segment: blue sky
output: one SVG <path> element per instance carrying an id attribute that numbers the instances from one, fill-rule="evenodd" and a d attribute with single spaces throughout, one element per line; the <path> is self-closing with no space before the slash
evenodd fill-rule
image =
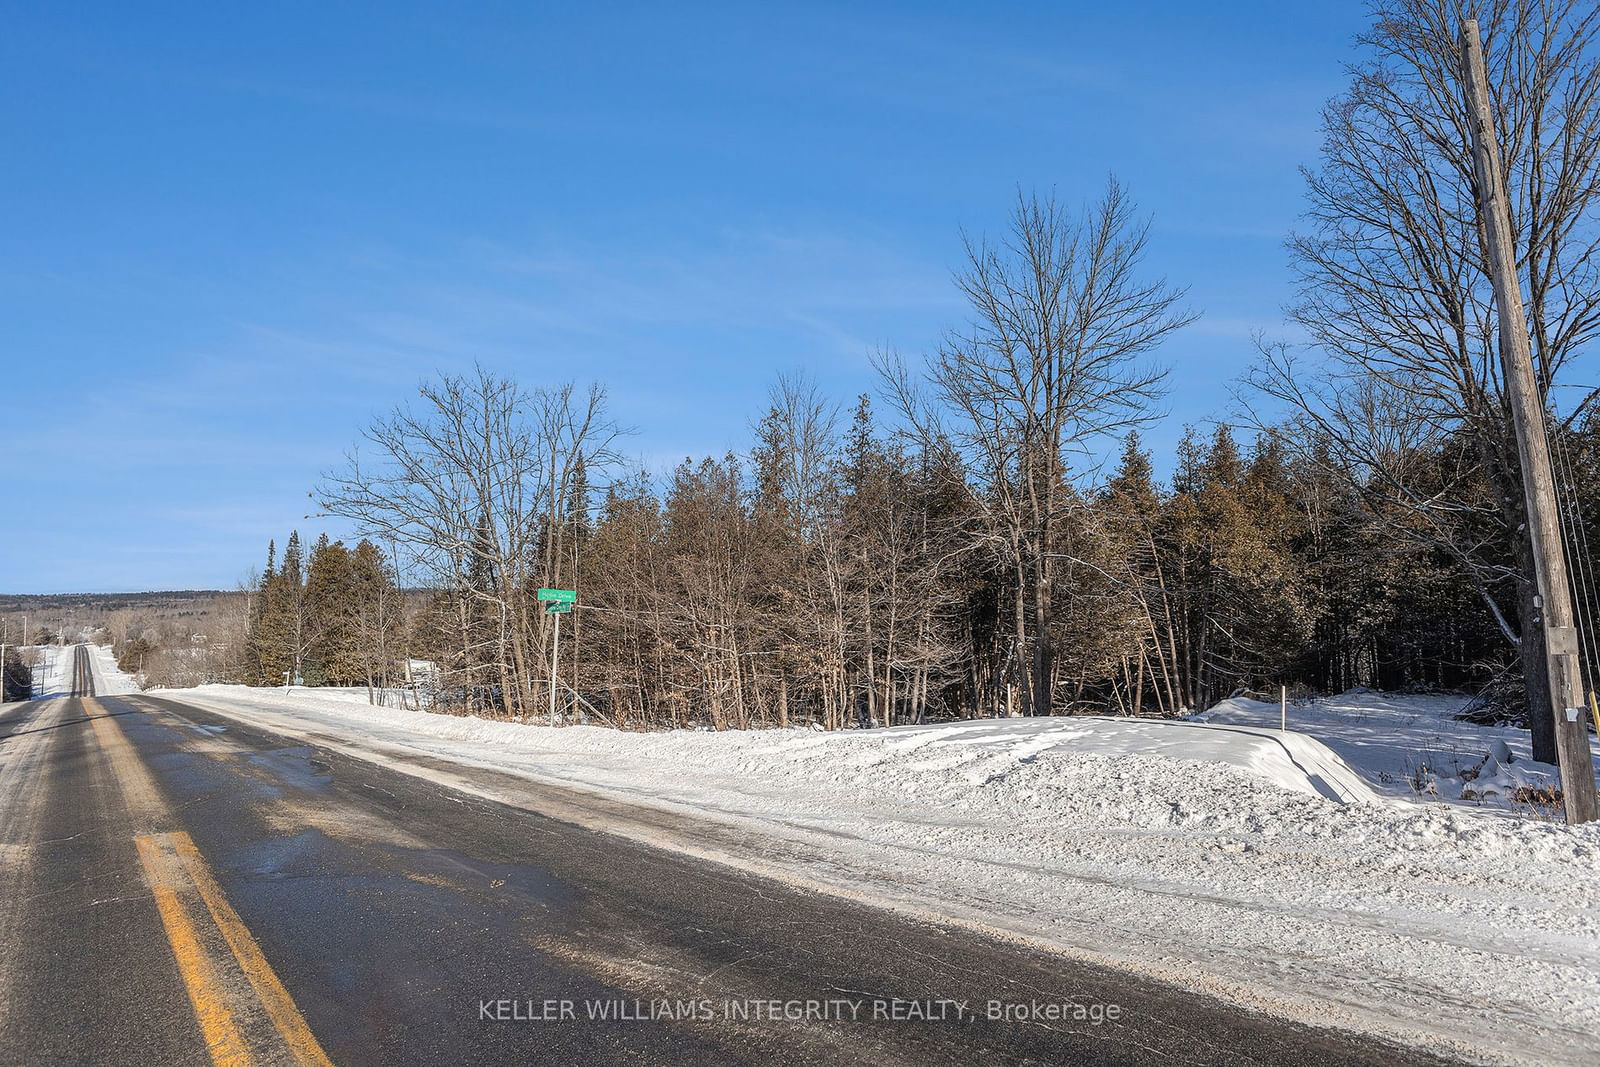
<path id="1" fill-rule="evenodd" d="M 1084 201 L 1115 171 L 1154 220 L 1150 267 L 1189 289 L 1202 319 L 1162 351 L 1172 370 L 1171 418 L 1148 439 L 1167 451 L 1185 423 L 1222 414 L 1256 329 L 1280 334 L 1289 285 L 1282 240 L 1303 207 L 1298 166 L 1316 160 L 1319 106 L 1339 89 L 1365 14 L 1362 3 L 836 5 L 272 4 L 6 5 L 0 176 L 0 317 L 7 413 L 0 425 L 14 506 L 0 528 L 0 592 L 231 587 L 287 529 L 321 530 L 306 493 L 372 416 L 413 395 L 419 379 L 479 362 L 527 382 L 604 381 L 636 455 L 657 468 L 690 454 L 742 449 L 775 375 L 804 368 L 843 401 L 872 386 L 871 351 L 888 345 L 914 357 L 964 316 L 949 280 L 962 232 L 997 229 L 1019 185 Z"/>

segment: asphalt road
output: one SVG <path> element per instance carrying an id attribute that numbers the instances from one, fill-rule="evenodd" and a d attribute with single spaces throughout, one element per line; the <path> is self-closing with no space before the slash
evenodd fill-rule
<path id="1" fill-rule="evenodd" d="M 8 1064 L 794 1063 L 947 1064 L 1394 1064 L 1439 1062 L 1419 1052 L 1266 1018 L 1180 989 L 819 894 L 563 821 L 556 790 L 525 808 L 493 803 L 403 773 L 255 729 L 177 701 L 93 695 L 88 663 L 79 659 L 75 697 L 6 706 L 0 715 L 0 1062 Z"/>

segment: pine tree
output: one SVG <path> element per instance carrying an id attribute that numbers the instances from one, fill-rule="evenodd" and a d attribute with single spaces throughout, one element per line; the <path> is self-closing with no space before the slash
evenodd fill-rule
<path id="1" fill-rule="evenodd" d="M 406 622 L 404 601 L 391 568 L 378 547 L 364 538 L 349 557 L 352 601 L 351 626 L 351 685 L 364 682 L 370 690 L 385 695 L 395 682 L 397 672 L 402 676 L 403 639 Z"/>
<path id="2" fill-rule="evenodd" d="M 1101 502 L 1100 521 L 1096 525 L 1110 574 L 1116 577 L 1116 588 L 1108 593 L 1109 615 L 1105 623 L 1108 640 L 1121 650 L 1120 676 L 1125 698 L 1119 702 L 1122 709 L 1135 716 L 1143 714 L 1150 705 L 1163 713 L 1178 706 L 1174 683 L 1172 649 L 1165 637 L 1170 624 L 1170 611 L 1157 536 L 1163 504 L 1154 482 L 1153 465 L 1136 432 L 1129 432 L 1117 469 L 1107 486 Z"/>
<path id="3" fill-rule="evenodd" d="M 247 685 L 271 685 L 275 679 L 269 673 L 275 660 L 273 652 L 268 647 L 267 624 L 269 599 L 277 576 L 275 541 L 270 541 L 266 565 L 257 582 L 251 597 L 247 615 L 244 659 Z"/>
<path id="4" fill-rule="evenodd" d="M 316 544 L 309 559 L 304 597 L 306 622 L 305 684 L 351 686 L 361 680 L 364 674 L 359 645 L 359 593 L 350 555 L 342 542 L 331 542 L 324 533 Z"/>

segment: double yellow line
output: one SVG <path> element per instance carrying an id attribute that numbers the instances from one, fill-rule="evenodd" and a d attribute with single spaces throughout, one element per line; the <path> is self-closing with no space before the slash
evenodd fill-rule
<path id="1" fill-rule="evenodd" d="M 96 700 L 83 701 L 97 739 L 115 771 L 128 812 L 137 825 L 151 830 L 134 836 L 138 855 L 210 1058 L 217 1067 L 247 1067 L 259 1061 L 295 1063 L 299 1067 L 332 1067 L 331 1062 L 244 922 L 233 909 L 192 839 L 184 831 L 157 829 L 173 823 L 154 781 L 116 722 Z"/>

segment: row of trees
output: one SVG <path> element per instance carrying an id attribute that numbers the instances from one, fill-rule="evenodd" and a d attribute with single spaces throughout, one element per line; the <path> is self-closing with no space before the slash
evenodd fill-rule
<path id="1" fill-rule="evenodd" d="M 363 538 L 353 550 L 322 535 L 306 559 L 297 531 L 290 534 L 279 561 L 275 543 L 269 545 L 266 565 L 249 599 L 241 668 L 248 683 L 262 685 L 285 684 L 367 686 L 377 698 L 405 677 L 407 624 L 404 600 L 388 561 L 377 546 Z"/>
<path id="2" fill-rule="evenodd" d="M 1013 560 L 991 550 L 987 517 L 965 489 L 968 480 L 950 453 L 922 454 L 876 436 L 864 401 L 846 434 L 822 448 L 817 495 L 796 499 L 770 474 L 771 451 L 680 466 L 662 493 L 639 481 L 607 492 L 595 527 L 584 534 L 583 630 L 570 683 L 616 719 L 732 726 L 806 718 L 824 724 L 917 722 L 929 717 L 1085 710 L 1161 715 L 1204 706 L 1236 690 L 1299 682 L 1321 688 L 1485 685 L 1510 658 L 1495 629 L 1440 555 L 1392 540 L 1354 494 L 1269 434 L 1243 455 L 1227 427 L 1182 441 L 1173 486 L 1158 487 L 1136 436 L 1129 438 L 1114 476 L 1099 490 L 1059 487 L 1063 503 L 1042 550 L 1052 557 L 1043 635 L 1053 649 L 1047 677 L 1038 676 L 1038 595 L 1030 582 L 1019 597 Z M 794 395 L 783 390 L 763 426 L 785 423 Z M 1048 709 L 1029 700 L 1048 688 Z"/>
<path id="3" fill-rule="evenodd" d="M 428 660 L 436 700 L 510 716 L 542 712 L 551 652 L 535 592 L 543 584 L 577 587 L 558 682 L 562 706 L 623 725 L 704 723 L 719 728 L 812 721 L 829 727 L 1035 711 L 1037 607 L 1031 583 L 1018 594 L 1013 560 L 994 550 L 989 517 L 953 449 L 921 450 L 914 435 L 880 429 L 865 396 L 847 420 L 803 382 L 779 383 L 749 454 L 684 462 L 663 483 L 638 472 L 594 490 L 582 475 L 557 497 L 563 565 L 551 579 L 534 569 L 515 587 L 500 581 L 485 538 L 448 586 L 433 585 L 402 601 L 369 541 L 352 553 L 322 539 L 301 582 L 297 536 L 262 578 L 252 633 L 260 684 L 278 684 L 292 671 L 309 683 L 395 685 L 407 654 Z M 1448 553 L 1393 533 L 1405 514 L 1383 512 L 1328 466 L 1327 447 L 1269 432 L 1243 448 L 1226 425 L 1181 440 L 1170 485 L 1159 485 L 1136 433 L 1127 435 L 1114 471 L 1092 489 L 1064 484 L 1044 549 L 1053 559 L 1045 625 L 1051 646 L 1049 710 L 1168 715 L 1205 706 L 1233 692 L 1293 683 L 1330 691 L 1354 686 L 1482 688 L 1503 677 L 1516 655 Z M 368 585 L 350 579 L 354 557 L 375 562 L 383 577 Z M 457 389 L 453 395 L 498 395 L 502 382 L 488 389 Z M 540 527 L 549 502 L 524 520 Z M 542 552 L 550 534 L 529 541 Z"/>
<path id="4" fill-rule="evenodd" d="M 248 592 L 207 593 L 168 598 L 156 595 L 144 603 L 112 609 L 89 639 L 110 643 L 121 669 L 140 680 L 146 688 L 180 688 L 226 681 L 255 680 L 255 675 L 245 669 L 244 656 Z"/>

